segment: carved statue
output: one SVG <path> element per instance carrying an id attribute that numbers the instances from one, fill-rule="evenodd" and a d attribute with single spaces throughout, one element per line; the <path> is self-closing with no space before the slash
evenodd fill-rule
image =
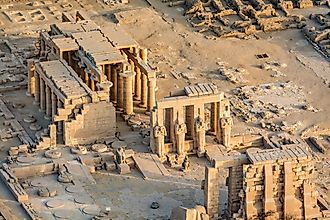
<path id="1" fill-rule="evenodd" d="M 195 121 L 196 142 L 195 142 L 197 146 L 198 150 L 198 155 L 200 155 L 204 153 L 205 151 L 205 123 L 203 118 L 199 116 L 198 116 Z"/>

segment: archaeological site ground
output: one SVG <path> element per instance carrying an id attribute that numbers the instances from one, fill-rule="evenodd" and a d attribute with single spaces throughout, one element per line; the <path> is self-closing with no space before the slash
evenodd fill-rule
<path id="1" fill-rule="evenodd" d="M 330 0 L 0 0 L 0 220 L 56 220 L 60 219 L 85 220 L 274 220 L 330 220 Z"/>

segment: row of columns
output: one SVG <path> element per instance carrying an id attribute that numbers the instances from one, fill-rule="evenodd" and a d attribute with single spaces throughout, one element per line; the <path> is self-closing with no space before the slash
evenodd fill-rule
<path id="1" fill-rule="evenodd" d="M 161 157 L 163 156 L 165 147 L 165 136 L 169 137 L 168 141 L 173 144 L 173 151 L 181 155 L 185 154 L 185 141 L 189 138 L 193 140 L 194 148 L 199 156 L 203 155 L 205 151 L 206 140 L 205 139 L 206 134 L 205 111 L 204 103 L 188 106 L 178 106 L 166 108 L 155 109 L 152 113 L 153 136 L 151 141 L 152 149 Z M 220 112 L 211 112 L 211 131 L 216 132 L 216 136 L 220 138 L 219 142 L 228 147 L 230 146 L 231 129 L 232 125 L 232 119 L 229 117 L 221 117 Z M 220 106 L 220 102 L 216 102 L 211 104 L 214 106 Z M 219 108 L 215 107 L 210 111 L 219 111 Z M 163 123 L 169 121 L 169 123 L 165 124 Z"/>
<path id="2" fill-rule="evenodd" d="M 57 96 L 53 90 L 48 86 L 44 80 L 38 73 L 35 69 L 35 65 L 33 61 L 28 61 L 28 88 L 27 95 L 34 96 L 34 103 L 35 105 L 39 105 L 39 111 L 45 113 L 45 119 L 52 120 L 53 120 L 57 113 L 57 109 L 63 107 L 63 103 Z M 62 131 L 62 123 L 64 122 L 58 122 L 58 132 L 61 133 Z"/>

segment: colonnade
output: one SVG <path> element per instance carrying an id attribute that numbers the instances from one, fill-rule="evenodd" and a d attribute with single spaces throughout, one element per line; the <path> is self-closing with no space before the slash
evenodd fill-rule
<path id="1" fill-rule="evenodd" d="M 54 123 L 54 119 L 57 114 L 58 108 L 63 108 L 64 104 L 52 89 L 51 85 L 48 85 L 46 80 L 36 71 L 34 61 L 29 59 L 28 64 L 28 95 L 34 96 L 34 104 L 39 106 L 39 111 L 45 113 L 45 119 L 50 120 Z M 63 122 L 58 120 L 57 125 L 57 133 L 61 133 L 63 129 Z"/>

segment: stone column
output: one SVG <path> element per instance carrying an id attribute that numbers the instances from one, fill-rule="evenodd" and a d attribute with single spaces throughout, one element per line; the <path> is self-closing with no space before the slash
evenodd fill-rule
<path id="1" fill-rule="evenodd" d="M 135 64 L 133 60 L 129 60 L 131 72 L 134 73 L 135 73 Z M 132 77 L 132 93 L 134 96 L 135 92 L 135 79 L 136 78 Z"/>
<path id="2" fill-rule="evenodd" d="M 63 132 L 63 121 L 58 121 L 57 124 L 58 128 L 57 126 L 57 130 L 58 134 L 62 134 Z M 63 108 L 63 104 L 61 100 L 59 99 L 57 99 L 57 108 Z"/>
<path id="3" fill-rule="evenodd" d="M 112 66 L 111 69 L 111 81 L 113 84 L 112 88 L 111 89 L 111 98 L 110 96 L 111 101 L 115 104 L 117 103 L 117 98 L 118 84 L 117 77 L 118 79 L 117 75 L 118 70 L 117 66 Z"/>
<path id="4" fill-rule="evenodd" d="M 51 95 L 52 105 L 52 118 L 53 120 L 56 115 L 57 113 L 57 97 L 55 93 L 53 91 Z"/>
<path id="5" fill-rule="evenodd" d="M 35 65 L 34 60 L 30 59 L 27 61 L 28 75 L 28 84 L 27 93 L 25 93 L 29 96 L 34 95 L 35 91 L 35 81 L 34 77 L 35 73 Z"/>
<path id="6" fill-rule="evenodd" d="M 123 76 L 120 74 L 118 74 L 118 89 L 117 93 L 118 91 L 117 98 L 117 107 L 119 111 L 123 110 L 124 105 L 123 103 L 124 99 L 123 101 L 124 95 L 124 87 Z"/>
<path id="7" fill-rule="evenodd" d="M 147 80 L 147 76 L 143 73 L 141 76 L 141 100 L 140 107 L 145 107 L 143 108 L 147 107 L 147 99 L 148 95 Z"/>
<path id="8" fill-rule="evenodd" d="M 88 87 L 89 85 L 89 75 L 87 71 L 85 70 L 84 69 L 85 78 L 84 76 L 85 83 Z"/>
<path id="9" fill-rule="evenodd" d="M 276 206 L 275 201 L 273 197 L 274 190 L 273 189 L 274 185 L 273 184 L 273 172 L 272 165 L 270 164 L 265 164 L 264 167 L 264 213 L 272 213 L 276 212 Z M 271 219 L 273 218 L 268 218 Z"/>
<path id="10" fill-rule="evenodd" d="M 51 119 L 52 113 L 52 106 L 51 91 L 49 87 L 49 86 L 46 85 L 46 89 L 45 87 L 46 93 L 46 112 L 45 119 Z"/>
<path id="11" fill-rule="evenodd" d="M 50 142 L 50 147 L 56 147 L 57 142 L 57 138 L 56 125 L 54 124 L 52 124 L 50 125 L 49 126 Z"/>
<path id="12" fill-rule="evenodd" d="M 125 72 L 127 73 L 122 73 L 121 72 L 120 77 L 123 77 L 123 90 L 124 88 L 123 97 L 123 103 L 124 113 L 128 115 L 134 114 L 133 113 L 133 97 L 132 93 L 133 89 L 132 87 L 133 81 L 132 81 L 135 74 L 131 72 Z"/>
<path id="13" fill-rule="evenodd" d="M 91 83 L 90 86 L 91 90 L 94 91 L 95 91 L 95 81 L 93 79 L 89 79 L 91 80 L 90 83 Z"/>
<path id="14" fill-rule="evenodd" d="M 142 100 L 141 99 L 141 72 L 140 68 L 136 66 L 136 70 L 135 85 L 135 94 L 134 99 L 138 101 Z"/>
<path id="15" fill-rule="evenodd" d="M 150 78 L 148 81 L 148 94 L 147 107 L 147 111 L 149 111 L 150 112 L 154 107 L 156 103 L 155 91 L 156 85 L 156 78 Z"/>
<path id="16" fill-rule="evenodd" d="M 143 61 L 147 64 L 148 60 L 147 56 L 148 54 L 148 50 L 145 48 L 141 48 L 140 51 L 140 56 Z"/>
<path id="17" fill-rule="evenodd" d="M 46 105 L 45 98 L 46 100 L 45 93 L 45 85 L 44 81 L 40 76 L 40 110 L 41 112 L 45 112 Z"/>
<path id="18" fill-rule="evenodd" d="M 34 93 L 35 98 L 34 103 L 35 105 L 39 105 L 40 99 L 40 81 L 39 76 L 37 72 L 36 71 L 34 76 L 35 80 L 35 95 Z"/>

